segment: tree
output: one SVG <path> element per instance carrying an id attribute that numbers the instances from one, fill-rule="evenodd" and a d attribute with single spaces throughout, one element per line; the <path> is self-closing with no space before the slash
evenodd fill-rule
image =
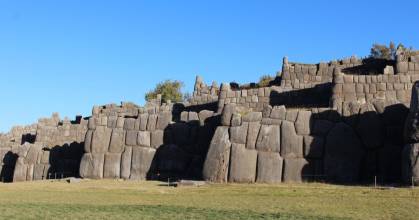
<path id="1" fill-rule="evenodd" d="M 411 48 L 406 48 L 403 44 L 399 43 L 397 47 L 395 46 L 394 42 L 390 42 L 389 46 L 384 45 L 380 44 L 373 44 L 372 49 L 371 47 L 370 57 L 378 59 L 380 59 L 395 60 L 398 52 L 399 51 L 405 54 L 410 55 L 414 55 L 416 52 L 410 47 Z"/>
<path id="2" fill-rule="evenodd" d="M 270 84 L 274 79 L 275 78 L 269 75 L 264 75 L 260 77 L 258 85 L 260 86 L 258 87 L 266 87 L 270 85 Z"/>
<path id="3" fill-rule="evenodd" d="M 391 47 L 395 48 L 394 47 L 394 43 L 391 42 L 389 47 L 385 46 L 387 45 L 377 44 L 373 44 L 372 48 L 371 49 L 370 56 L 377 59 L 386 59 L 391 60 L 389 59 L 394 59 L 395 53 L 393 55 Z"/>
<path id="4" fill-rule="evenodd" d="M 175 81 L 170 80 L 166 80 L 161 82 L 156 85 L 155 89 L 146 93 L 145 98 L 148 102 L 149 101 L 153 99 L 156 99 L 158 94 L 161 94 L 162 100 L 162 102 L 166 102 L 170 100 L 174 102 L 179 102 L 183 101 L 184 96 L 181 90 L 181 89 L 184 85 L 184 83 L 180 81 L 174 80 Z"/>

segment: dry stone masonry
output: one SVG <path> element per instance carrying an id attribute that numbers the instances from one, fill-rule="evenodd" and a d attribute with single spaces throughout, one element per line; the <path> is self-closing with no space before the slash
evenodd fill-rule
<path id="1" fill-rule="evenodd" d="M 67 119 L 61 120 L 57 114 L 53 114 L 52 118 L 43 118 L 38 120 L 38 122 L 32 125 L 23 127 L 16 126 L 8 133 L 0 136 L 0 155 L 2 159 L 1 174 L 1 178 L 2 182 L 39 180 L 51 178 L 59 178 L 78 175 L 80 160 L 83 150 L 83 145 L 85 136 L 87 129 L 87 120 L 79 116 L 73 122 Z"/>
<path id="2" fill-rule="evenodd" d="M 399 54 L 396 60 L 359 59 L 354 56 L 340 60 L 315 64 L 305 64 L 290 62 L 284 57 L 282 71 L 269 86 L 261 87 L 254 83 L 243 85 L 222 83 L 220 87 L 214 82 L 209 87 L 201 77 L 197 77 L 192 98 L 182 103 L 163 103 L 159 96 L 142 107 L 127 102 L 120 105 L 112 104 L 93 107 L 92 116 L 88 118 L 77 117 L 75 121 L 62 120 L 56 115 L 30 126 L 13 128 L 9 133 L 0 135 L 0 154 L 3 158 L 1 176 L 3 181 L 37 180 L 70 176 L 97 179 L 149 180 L 202 179 L 212 182 L 269 183 L 312 181 L 323 181 L 339 183 L 369 183 L 376 180 L 381 183 L 398 183 L 419 184 L 418 161 L 419 142 L 418 125 L 418 102 L 419 57 Z"/>

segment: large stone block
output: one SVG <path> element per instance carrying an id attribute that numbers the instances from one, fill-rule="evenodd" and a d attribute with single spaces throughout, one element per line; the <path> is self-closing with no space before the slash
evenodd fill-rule
<path id="1" fill-rule="evenodd" d="M 108 153 L 106 154 L 105 155 L 104 168 L 104 172 L 103 177 L 105 178 L 114 179 L 118 179 L 120 178 L 121 158 L 121 153 Z"/>
<path id="2" fill-rule="evenodd" d="M 300 110 L 298 113 L 298 115 L 295 123 L 295 127 L 297 134 L 302 135 L 309 135 L 311 131 L 311 112 L 309 111 Z"/>
<path id="3" fill-rule="evenodd" d="M 168 111 L 164 111 L 159 113 L 156 128 L 162 130 L 163 130 L 169 125 L 172 120 L 172 113 Z"/>
<path id="4" fill-rule="evenodd" d="M 206 120 L 214 115 L 214 112 L 212 111 L 207 110 L 203 110 L 199 112 L 199 118 L 201 127 L 202 126 L 204 125 Z"/>
<path id="5" fill-rule="evenodd" d="M 121 156 L 121 164 L 120 177 L 124 179 L 129 179 L 130 177 L 131 170 L 132 152 L 132 147 L 128 146 L 126 147 L 125 147 L 124 151 Z"/>
<path id="6" fill-rule="evenodd" d="M 125 144 L 129 146 L 136 146 L 137 144 L 138 131 L 132 130 L 128 130 L 127 132 L 126 130 L 126 135 Z"/>
<path id="7" fill-rule="evenodd" d="M 419 143 L 414 143 L 416 144 L 409 144 L 404 146 L 402 156 L 402 175 L 403 181 L 407 184 L 412 184 L 419 185 Z"/>
<path id="8" fill-rule="evenodd" d="M 82 158 L 80 164 L 80 170 L 79 170 L 81 178 L 101 179 L 103 178 L 104 158 L 104 154 L 102 153 L 85 153 Z"/>
<path id="9" fill-rule="evenodd" d="M 231 143 L 229 140 L 229 136 L 228 127 L 224 127 L 220 126 L 216 130 L 211 142 L 204 164 L 203 171 L 203 177 L 206 181 L 215 182 L 226 182 L 228 174 L 231 145 Z"/>
<path id="10" fill-rule="evenodd" d="M 109 152 L 114 153 L 122 153 L 123 149 L 125 145 L 124 140 L 125 142 L 125 131 L 121 128 L 114 128 L 112 132 L 110 144 L 109 148 Z"/>
<path id="11" fill-rule="evenodd" d="M 281 156 L 285 158 L 302 158 L 303 156 L 303 137 L 297 135 L 294 127 L 294 123 L 293 123 L 289 121 L 283 121 L 281 127 Z"/>
<path id="12" fill-rule="evenodd" d="M 416 82 L 413 87 L 412 90 L 411 100 L 409 113 L 407 117 L 405 122 L 404 137 L 406 143 L 415 143 L 419 142 L 419 89 L 419 82 Z"/>
<path id="13" fill-rule="evenodd" d="M 349 183 L 359 181 L 360 173 L 361 161 L 363 157 L 365 152 L 362 148 L 361 142 L 351 127 L 342 122 L 336 124 L 329 133 L 326 138 L 324 162 L 324 170 L 325 174 L 329 181 L 344 183 Z"/>
<path id="14" fill-rule="evenodd" d="M 46 165 L 42 164 L 36 164 L 35 163 L 34 168 L 33 180 L 41 180 L 46 179 L 46 176 L 43 176 L 44 170 L 44 166 Z"/>
<path id="15" fill-rule="evenodd" d="M 26 181 L 28 166 L 28 165 L 24 163 L 24 158 L 20 157 L 16 160 L 15 169 L 13 175 L 13 181 L 16 182 Z"/>
<path id="16" fill-rule="evenodd" d="M 146 179 L 149 172 L 152 167 L 152 164 L 156 150 L 151 148 L 137 147 L 133 147 L 132 152 L 132 157 L 131 170 L 130 179 L 135 180 L 144 180 Z"/>
<path id="17" fill-rule="evenodd" d="M 231 157 L 229 177 L 229 182 L 250 183 L 255 182 L 256 174 L 257 152 L 256 150 L 245 149 L 245 145 L 239 144 L 232 144 L 231 151 Z"/>
<path id="18" fill-rule="evenodd" d="M 396 73 L 407 73 L 408 71 L 408 62 L 397 62 L 396 65 Z"/>
<path id="19" fill-rule="evenodd" d="M 37 160 L 38 154 L 39 153 L 41 152 L 42 147 L 40 146 L 35 145 L 31 145 L 25 158 L 25 163 L 28 164 L 35 164 Z"/>
<path id="20" fill-rule="evenodd" d="M 153 148 L 157 148 L 164 144 L 164 132 L 161 130 L 156 130 L 152 132 L 151 133 L 151 145 Z"/>
<path id="21" fill-rule="evenodd" d="M 149 136 L 151 136 L 149 131 L 139 131 L 138 135 L 137 144 L 141 146 L 148 147 L 150 147 L 151 141 L 151 137 Z"/>
<path id="22" fill-rule="evenodd" d="M 133 130 L 135 129 L 135 125 L 136 119 L 132 118 L 125 118 L 124 126 L 124 130 Z"/>
<path id="23" fill-rule="evenodd" d="M 91 130 L 88 130 L 86 133 L 85 137 L 84 146 L 84 151 L 88 153 L 92 152 L 91 151 L 91 147 L 93 132 L 95 131 Z"/>
<path id="24" fill-rule="evenodd" d="M 302 158 L 285 158 L 284 162 L 283 181 L 286 182 L 301 182 L 305 179 L 308 179 L 313 173 L 310 169 L 308 161 Z"/>
<path id="25" fill-rule="evenodd" d="M 232 115 L 235 113 L 236 106 L 233 104 L 228 104 L 224 106 L 223 111 L 221 117 L 221 125 L 226 126 L 230 126 L 231 124 Z"/>
<path id="26" fill-rule="evenodd" d="M 92 147 L 91 152 L 94 153 L 105 153 L 107 152 L 109 147 L 112 130 L 112 129 L 102 126 L 97 126 L 96 129 L 93 134 L 92 141 Z"/>
<path id="27" fill-rule="evenodd" d="M 270 117 L 274 119 L 278 119 L 285 120 L 286 116 L 286 110 L 285 106 L 274 106 L 271 112 Z"/>
<path id="28" fill-rule="evenodd" d="M 145 113 L 144 114 L 140 114 L 139 119 L 140 117 L 140 125 L 139 130 L 143 131 L 147 130 L 148 117 L 149 115 Z"/>
<path id="29" fill-rule="evenodd" d="M 259 132 L 261 125 L 259 122 L 250 122 L 249 125 L 247 139 L 246 144 L 246 148 L 251 149 L 255 149 L 256 144 Z"/>
<path id="30" fill-rule="evenodd" d="M 230 127 L 230 139 L 232 143 L 242 144 L 246 144 L 247 135 L 248 127 L 248 123 L 244 122 L 241 126 L 235 127 Z"/>
<path id="31" fill-rule="evenodd" d="M 157 115 L 155 114 L 151 114 L 153 115 L 149 115 L 147 125 L 147 130 L 150 131 L 154 131 L 156 128 L 157 119 Z"/>
<path id="32" fill-rule="evenodd" d="M 265 151 L 280 152 L 280 130 L 278 125 L 262 125 L 259 133 L 256 145 L 256 149 L 260 151 Z"/>
<path id="33" fill-rule="evenodd" d="M 242 121 L 245 122 L 260 122 L 262 119 L 262 112 L 250 112 L 242 116 Z"/>
<path id="34" fill-rule="evenodd" d="M 278 183 L 282 181 L 282 175 L 283 159 L 281 158 L 279 153 L 273 152 L 258 152 L 257 169 L 257 182 L 260 183 Z"/>

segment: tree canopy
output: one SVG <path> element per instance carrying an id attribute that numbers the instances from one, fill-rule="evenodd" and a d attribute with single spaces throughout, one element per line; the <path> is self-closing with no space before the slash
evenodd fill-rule
<path id="1" fill-rule="evenodd" d="M 149 101 L 153 99 L 156 99 L 158 94 L 161 94 L 162 102 L 166 102 L 170 100 L 174 102 L 179 102 L 183 101 L 184 95 L 181 90 L 184 85 L 184 83 L 180 81 L 174 80 L 166 80 L 157 84 L 155 88 L 147 93 L 146 93 L 145 98 L 148 102 Z"/>

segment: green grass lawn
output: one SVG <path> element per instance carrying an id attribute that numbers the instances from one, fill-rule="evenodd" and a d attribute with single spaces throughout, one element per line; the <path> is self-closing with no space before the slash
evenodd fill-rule
<path id="1" fill-rule="evenodd" d="M 63 181 L 49 181 L 0 184 L 0 219 L 7 219 L 175 219 L 323 219 L 419 219 L 419 189 L 404 188 L 378 189 L 363 187 L 352 187 L 310 183 L 300 184 L 260 185 L 219 184 L 207 185 L 199 187 L 173 187 L 161 186 L 159 182 L 142 182 L 107 180 L 92 180 L 79 183 L 70 184 Z"/>

